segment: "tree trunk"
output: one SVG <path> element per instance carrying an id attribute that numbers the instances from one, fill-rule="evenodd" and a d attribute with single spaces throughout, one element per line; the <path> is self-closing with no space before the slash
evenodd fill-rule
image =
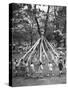
<path id="1" fill-rule="evenodd" d="M 36 16 L 35 15 L 35 20 L 37 24 L 38 32 L 41 37 L 40 28 L 40 27 Z"/>
<path id="2" fill-rule="evenodd" d="M 33 12 L 35 19 L 37 26 L 39 35 L 41 36 L 39 23 L 38 22 L 36 15 L 36 5 L 34 5 L 34 9 Z"/>
<path id="3" fill-rule="evenodd" d="M 46 16 L 45 25 L 44 30 L 45 28 L 45 33 L 44 34 L 46 35 L 47 26 L 49 14 L 50 6 L 48 6 L 48 8 Z"/>
<path id="4" fill-rule="evenodd" d="M 56 25 L 56 29 L 59 29 L 59 23 L 56 22 L 57 20 L 56 9 L 56 7 L 54 7 L 54 12 L 55 18 Z"/>
<path id="5" fill-rule="evenodd" d="M 37 24 L 38 30 L 39 35 L 41 36 L 39 23 L 38 22 L 36 15 L 36 6 L 35 4 L 34 9 L 35 20 Z M 48 8 L 46 16 L 45 27 L 44 26 L 45 32 L 46 34 L 47 26 L 48 18 L 49 14 L 48 16 L 50 8 L 50 7 L 49 5 Z"/>

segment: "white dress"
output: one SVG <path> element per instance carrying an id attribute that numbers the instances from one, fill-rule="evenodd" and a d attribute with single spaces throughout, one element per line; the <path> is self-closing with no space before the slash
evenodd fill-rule
<path id="1" fill-rule="evenodd" d="M 41 73 L 42 73 L 43 69 L 43 65 L 40 65 L 39 68 L 38 72 Z"/>
<path id="2" fill-rule="evenodd" d="M 34 65 L 34 64 L 31 64 L 30 66 L 33 72 L 34 70 L 35 72 Z"/>
<path id="3" fill-rule="evenodd" d="M 48 64 L 49 70 L 52 71 L 53 69 L 53 65 L 52 64 Z"/>

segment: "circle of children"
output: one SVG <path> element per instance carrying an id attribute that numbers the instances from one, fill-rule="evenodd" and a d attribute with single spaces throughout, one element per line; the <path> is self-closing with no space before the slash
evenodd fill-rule
<path id="1" fill-rule="evenodd" d="M 42 73 L 42 71 L 44 68 L 43 67 L 43 63 L 39 61 L 37 65 L 38 67 L 39 65 L 39 70 L 38 71 L 36 72 L 34 63 L 32 62 L 34 61 L 28 62 L 26 61 L 28 60 L 24 60 L 22 59 L 20 64 L 18 67 L 18 60 L 16 59 L 14 59 L 13 63 L 12 61 L 13 66 L 13 70 L 15 74 L 16 77 L 20 70 L 21 71 L 23 72 L 20 72 L 24 74 L 22 75 L 25 77 L 30 77 L 35 73 L 39 73 L 38 72 L 40 70 L 39 74 L 40 73 Z M 65 57 L 60 54 L 60 56 L 59 55 L 57 66 L 59 74 L 58 72 L 58 74 L 60 77 L 63 73 L 63 69 L 66 68 L 66 59 L 62 57 Z M 49 71 L 46 76 L 55 76 L 55 74 L 53 72 L 54 66 L 55 66 L 57 65 L 52 63 L 54 62 L 48 62 L 48 66 L 47 64 Z M 64 53 L 64 55 L 65 55 L 65 54 Z M 35 59 L 35 58 L 34 57 L 34 59 Z M 38 61 L 38 60 L 37 59 L 37 61 Z M 44 63 L 44 65 L 45 65 L 45 64 Z M 42 69 L 40 69 L 40 68 L 41 68 Z"/>

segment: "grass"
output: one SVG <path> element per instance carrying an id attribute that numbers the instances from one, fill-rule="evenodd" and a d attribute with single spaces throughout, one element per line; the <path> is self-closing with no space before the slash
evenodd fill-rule
<path id="1" fill-rule="evenodd" d="M 25 79 L 22 77 L 17 77 L 12 79 L 12 82 L 14 87 L 19 86 L 31 86 L 40 85 L 44 85 L 57 84 L 65 84 L 66 82 L 66 75 L 61 75 L 63 76 L 55 76 L 49 77 L 51 76 L 47 77 L 41 78 L 36 79 L 38 78 L 34 79 L 36 78 L 32 79 L 32 78 Z"/>

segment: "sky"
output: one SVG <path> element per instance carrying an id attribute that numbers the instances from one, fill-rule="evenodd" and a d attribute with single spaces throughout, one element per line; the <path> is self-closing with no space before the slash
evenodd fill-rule
<path id="1" fill-rule="evenodd" d="M 47 12 L 48 6 L 39 5 L 38 4 L 36 8 L 44 11 Z"/>
<path id="2" fill-rule="evenodd" d="M 44 11 L 47 12 L 48 6 L 46 5 L 40 5 L 42 4 L 38 5 L 37 3 L 36 8 Z M 27 6 L 25 6 L 24 9 L 27 9 Z M 32 4 L 32 9 L 34 6 L 34 4 Z"/>

